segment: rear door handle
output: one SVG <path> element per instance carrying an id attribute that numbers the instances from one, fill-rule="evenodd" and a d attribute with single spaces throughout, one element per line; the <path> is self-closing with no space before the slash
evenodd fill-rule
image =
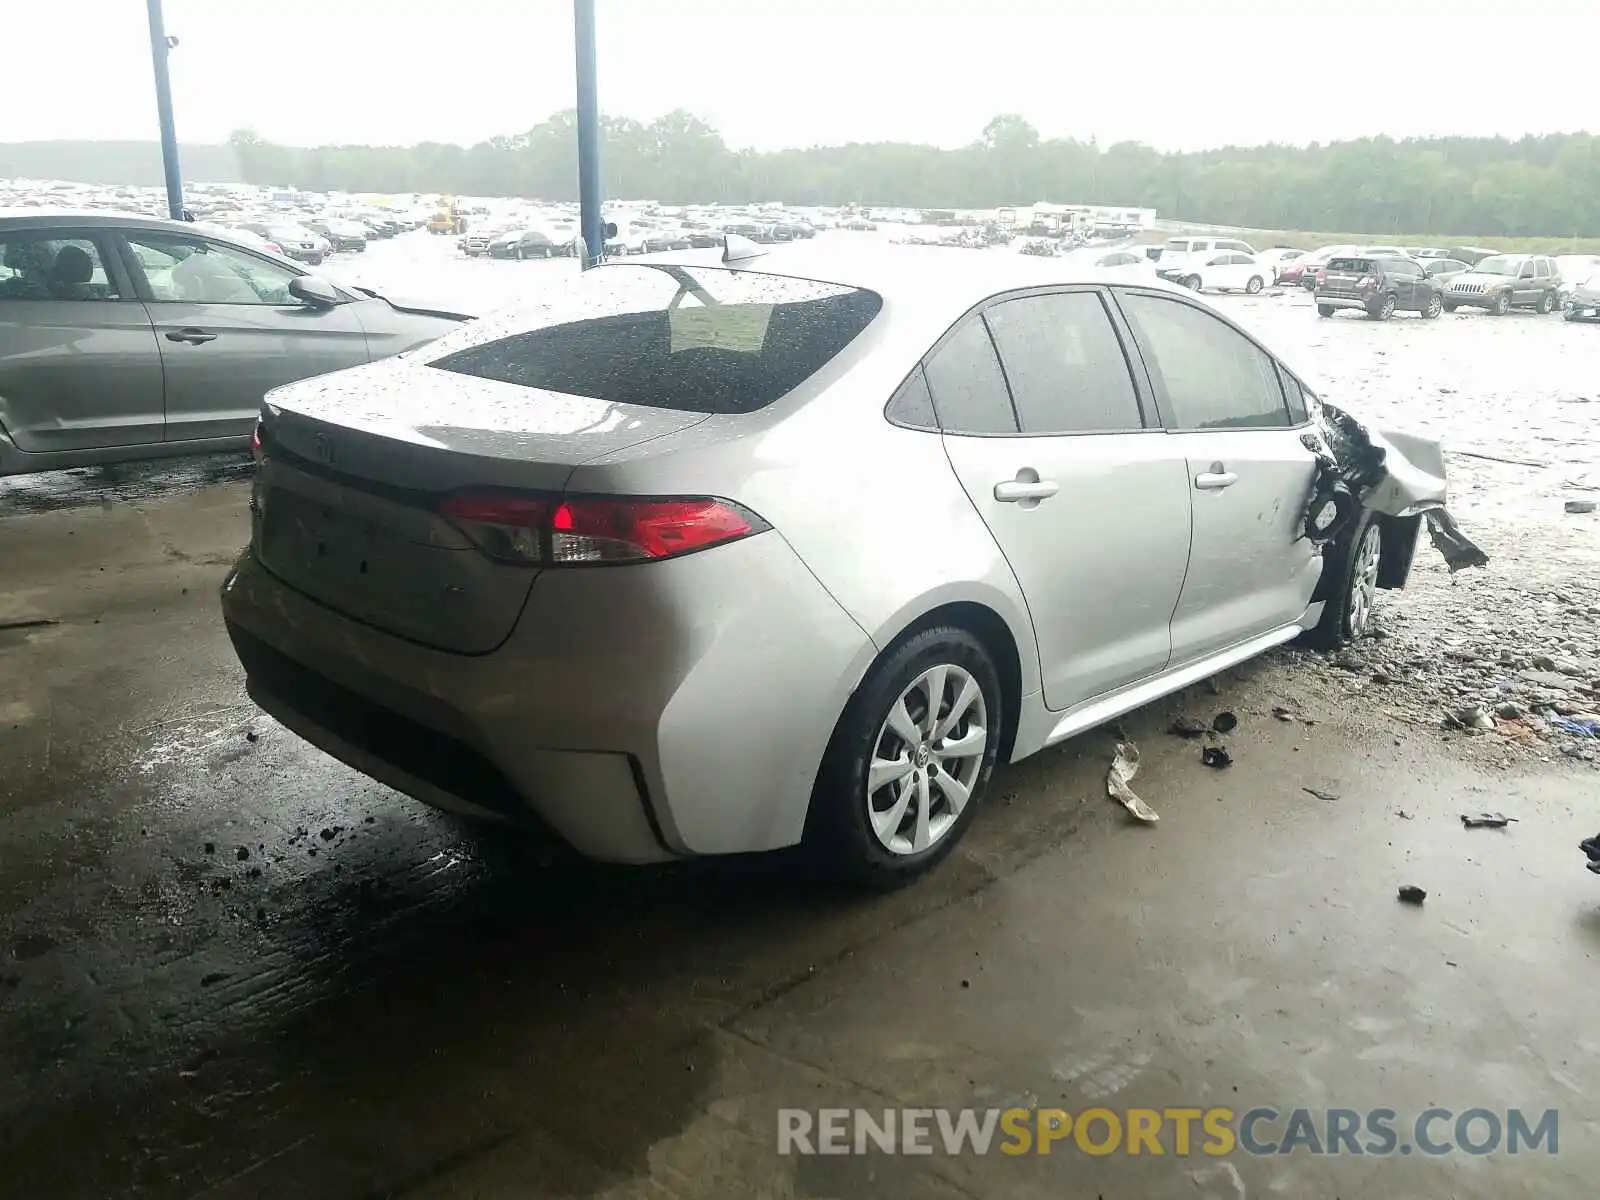
<path id="1" fill-rule="evenodd" d="M 1031 482 L 1009 481 L 998 483 L 994 486 L 993 493 L 995 500 L 1002 502 L 1018 502 L 1030 500 L 1040 500 L 1054 496 L 1059 490 L 1059 485 L 1051 481 L 1040 480 Z"/>
<path id="2" fill-rule="evenodd" d="M 1238 481 L 1237 472 L 1214 470 L 1195 475 L 1194 486 L 1200 490 L 1221 490 L 1231 486 Z M 1214 468 L 1221 465 L 1214 463 Z"/>
<path id="3" fill-rule="evenodd" d="M 192 328 L 168 331 L 165 336 L 169 341 L 198 345 L 216 340 L 217 335 L 200 329 Z"/>

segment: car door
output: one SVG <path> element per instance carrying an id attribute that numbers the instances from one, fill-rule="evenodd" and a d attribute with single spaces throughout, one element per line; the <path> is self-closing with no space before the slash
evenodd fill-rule
<path id="1" fill-rule="evenodd" d="M 1180 593 L 1189 550 L 1189 488 L 1182 453 L 1157 429 L 1152 406 L 1130 370 L 1125 330 L 1119 331 L 1101 289 L 1083 288 L 1005 298 L 966 320 L 926 362 L 926 375 L 951 465 L 1017 576 L 1035 627 L 1046 705 L 1061 711 L 1165 669 L 1171 654 L 1169 620 Z"/>
<path id="2" fill-rule="evenodd" d="M 1180 297 L 1123 289 L 1117 295 L 1144 362 L 1176 456 L 1184 458 L 1193 501 L 1191 550 L 1186 578 L 1172 618 L 1173 666 L 1191 662 L 1300 620 L 1321 573 L 1321 556 L 1301 532 L 1316 470 L 1314 455 L 1300 441 L 1301 412 L 1292 417 L 1274 361 L 1251 340 L 1210 310 Z"/>
<path id="3" fill-rule="evenodd" d="M 1535 269 L 1533 259 L 1523 261 L 1513 286 L 1513 303 L 1520 305 L 1532 305 L 1538 301 L 1538 288 L 1535 276 Z"/>
<path id="4" fill-rule="evenodd" d="M 299 273 L 282 264 L 198 235 L 157 230 L 125 230 L 123 256 L 144 297 L 156 334 L 165 376 L 166 442 L 249 437 L 266 391 L 287 382 L 368 361 L 366 333 L 350 304 L 321 309 L 300 303 L 288 291 L 288 283 Z"/>
<path id="5" fill-rule="evenodd" d="M 43 454 L 160 443 L 163 426 L 162 368 L 152 323 L 100 231 L 85 229 L 29 227 L 0 230 L 0 427 L 19 451 Z"/>

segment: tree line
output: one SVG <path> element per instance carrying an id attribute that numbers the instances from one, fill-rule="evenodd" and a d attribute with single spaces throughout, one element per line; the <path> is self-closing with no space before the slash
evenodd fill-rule
<path id="1" fill-rule="evenodd" d="M 648 123 L 613 117 L 604 119 L 602 170 L 606 195 L 671 203 L 784 201 L 795 204 L 861 204 L 926 208 L 985 208 L 1048 201 L 1153 207 L 1165 216 L 1259 229 L 1533 236 L 1600 236 L 1600 138 L 1584 133 L 1505 138 L 1362 139 L 1322 145 L 1238 147 L 1187 153 L 1161 153 L 1143 144 L 1047 139 L 1019 115 L 996 115 L 972 144 L 953 150 L 907 143 L 850 144 L 764 152 L 730 149 L 713 127 L 691 114 L 677 110 Z M 389 192 L 430 191 L 566 200 L 576 198 L 576 118 L 569 110 L 520 133 L 466 147 L 432 142 L 406 147 L 347 146 L 297 149 L 272 144 L 245 130 L 230 141 L 246 180 L 312 189 Z"/>
<path id="2" fill-rule="evenodd" d="M 1584 133 L 1505 138 L 1364 139 L 1301 147 L 1273 145 L 1166 154 L 1132 141 L 1103 146 L 1093 140 L 1047 139 L 1019 115 L 996 115 L 973 143 L 956 149 L 888 142 L 765 151 L 731 149 L 709 123 L 677 110 L 650 122 L 604 118 L 602 175 L 607 196 L 681 204 L 769 202 L 986 209 L 1044 201 L 1154 207 L 1164 216 L 1260 229 L 1411 235 L 1600 237 L 1600 138 Z M 525 132 L 470 145 L 288 147 L 267 141 L 250 130 L 237 131 L 226 146 L 184 146 L 184 177 L 194 180 L 294 186 L 313 191 L 428 192 L 567 200 L 577 197 L 575 113 L 557 113 Z M 152 144 L 79 142 L 0 146 L 0 174 L 114 183 L 160 183 L 160 151 Z"/>

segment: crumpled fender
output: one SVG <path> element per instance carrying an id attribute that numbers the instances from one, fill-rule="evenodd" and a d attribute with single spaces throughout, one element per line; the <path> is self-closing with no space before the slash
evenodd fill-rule
<path id="1" fill-rule="evenodd" d="M 1395 518 L 1423 517 L 1427 521 L 1432 544 L 1440 551 L 1451 571 L 1487 565 L 1488 556 L 1467 538 L 1446 508 L 1448 479 L 1441 442 L 1405 432 L 1372 430 L 1342 408 L 1321 401 L 1316 431 L 1303 435 L 1302 442 L 1317 455 L 1319 468 L 1306 509 L 1305 534 L 1318 545 L 1336 538 L 1363 508 Z"/>

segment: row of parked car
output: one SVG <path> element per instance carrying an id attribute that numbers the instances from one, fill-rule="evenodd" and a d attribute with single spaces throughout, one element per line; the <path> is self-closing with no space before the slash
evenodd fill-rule
<path id="1" fill-rule="evenodd" d="M 763 244 L 774 244 L 814 238 L 818 228 L 806 220 L 734 221 L 717 225 L 701 221 L 686 222 L 643 219 L 613 222 L 616 232 L 606 239 L 606 254 L 615 256 L 720 247 L 729 233 Z M 513 223 L 509 228 L 472 230 L 457 239 L 457 246 L 466 256 L 521 260 L 569 256 L 575 253 L 580 234 L 576 222 L 563 214 L 530 223 Z"/>
<path id="2" fill-rule="evenodd" d="M 301 218 L 276 212 L 255 213 L 224 211 L 208 214 L 204 223 L 239 239 L 310 266 L 318 266 L 335 252 L 364 252 L 369 243 L 421 227 L 412 217 L 373 211 L 365 212 L 341 212 Z"/>
<path id="3" fill-rule="evenodd" d="M 1243 240 L 1221 237 L 1183 237 L 1171 239 L 1162 247 L 1138 247 L 1154 262 L 1156 276 L 1198 290 L 1258 292 L 1268 285 L 1299 286 L 1313 292 L 1318 314 L 1328 318 L 1343 310 L 1361 310 L 1371 319 L 1386 320 L 1399 311 L 1413 311 L 1428 319 L 1467 307 L 1501 315 L 1518 308 L 1547 314 L 1561 309 L 1570 321 L 1600 316 L 1600 255 L 1507 254 L 1471 247 L 1425 247 L 1334 245 L 1307 252 L 1281 247 L 1259 252 Z M 1107 257 L 1106 267 L 1118 266 Z"/>

